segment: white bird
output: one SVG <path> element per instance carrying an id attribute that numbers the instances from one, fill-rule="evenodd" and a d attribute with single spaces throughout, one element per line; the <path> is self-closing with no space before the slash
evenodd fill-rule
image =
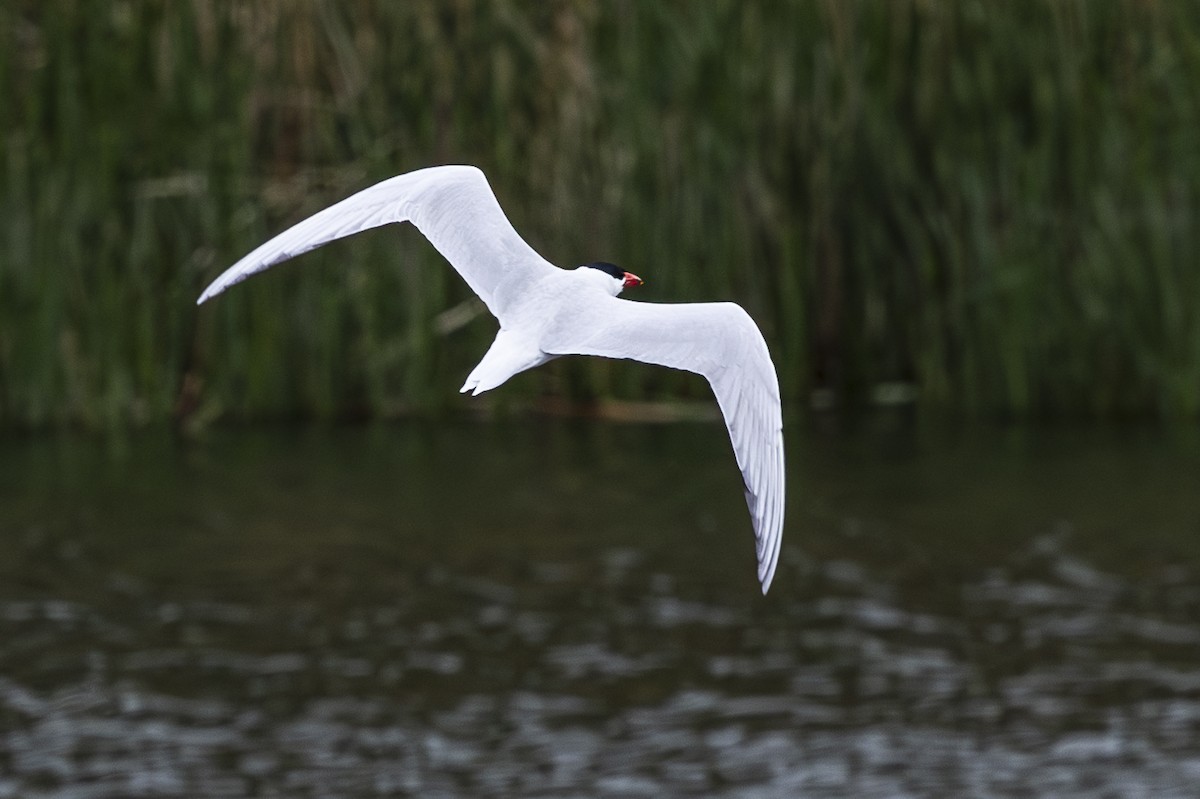
<path id="1" fill-rule="evenodd" d="M 472 166 L 439 166 L 399 175 L 367 188 L 297 224 L 258 247 L 220 275 L 200 296 L 198 305 L 253 274 L 336 239 L 390 223 L 412 222 L 467 282 L 501 324 L 494 342 L 460 389 L 476 394 L 498 387 L 513 376 L 560 356 L 575 354 L 634 360 L 698 373 L 708 379 L 723 414 L 742 476 L 757 543 L 758 576 L 765 595 L 777 567 L 783 525 L 785 486 L 781 407 L 776 372 L 761 331 L 741 307 L 732 303 L 658 304 L 617 299 L 623 289 L 644 284 L 641 278 L 610 263 L 595 262 L 568 271 L 548 263 L 519 236 L 503 212 L 482 171 Z"/>

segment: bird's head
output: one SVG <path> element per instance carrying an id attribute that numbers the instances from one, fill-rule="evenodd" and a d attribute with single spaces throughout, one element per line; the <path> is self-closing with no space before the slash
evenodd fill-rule
<path id="1" fill-rule="evenodd" d="M 585 268 L 596 270 L 606 275 L 608 279 L 605 284 L 614 296 L 618 295 L 624 288 L 641 286 L 645 283 L 640 277 L 609 262 L 598 261 L 583 265 Z"/>

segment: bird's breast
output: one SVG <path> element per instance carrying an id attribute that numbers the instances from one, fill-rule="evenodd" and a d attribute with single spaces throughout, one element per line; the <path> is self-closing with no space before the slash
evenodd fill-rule
<path id="1" fill-rule="evenodd" d="M 527 291 L 508 308 L 502 323 L 504 328 L 519 332 L 541 343 L 545 350 L 553 348 L 578 325 L 580 319 L 588 315 L 587 311 L 603 301 L 608 295 L 590 283 L 575 279 L 572 271 L 549 275 L 528 287 Z"/>

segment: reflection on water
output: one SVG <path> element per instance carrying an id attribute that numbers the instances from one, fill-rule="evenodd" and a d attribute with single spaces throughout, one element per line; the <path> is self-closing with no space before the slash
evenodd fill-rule
<path id="1" fill-rule="evenodd" d="M 1195 448 L 1150 437 L 1048 433 L 811 435 L 792 441 L 791 510 L 779 576 L 769 598 L 758 596 L 749 526 L 724 434 L 715 426 L 652 427 L 533 422 L 499 426 L 413 425 L 373 431 L 221 434 L 198 446 L 142 441 L 119 453 L 81 442 L 9 442 L 0 468 L 0 797 L 525 795 L 530 796 L 1191 796 L 1200 782 L 1200 521 Z"/>

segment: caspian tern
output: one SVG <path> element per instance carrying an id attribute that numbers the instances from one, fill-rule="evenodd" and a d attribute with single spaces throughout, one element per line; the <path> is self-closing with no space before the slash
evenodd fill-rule
<path id="1" fill-rule="evenodd" d="M 643 279 L 608 262 L 593 262 L 568 271 L 547 262 L 519 236 L 503 212 L 483 173 L 473 166 L 442 166 L 418 170 L 382 181 L 307 218 L 258 247 L 221 274 L 200 296 L 198 305 L 253 274 L 336 239 L 390 223 L 412 222 L 465 280 L 501 324 L 496 339 L 460 390 L 477 394 L 498 387 L 514 375 L 561 356 L 575 354 L 634 360 L 698 373 L 708 379 L 724 417 L 744 483 L 745 494 L 755 530 L 759 580 L 765 595 L 776 572 L 783 524 L 785 488 L 781 408 L 776 371 L 760 329 L 741 307 L 730 302 L 669 304 L 634 302 L 617 298 L 622 289 L 642 285 Z"/>

